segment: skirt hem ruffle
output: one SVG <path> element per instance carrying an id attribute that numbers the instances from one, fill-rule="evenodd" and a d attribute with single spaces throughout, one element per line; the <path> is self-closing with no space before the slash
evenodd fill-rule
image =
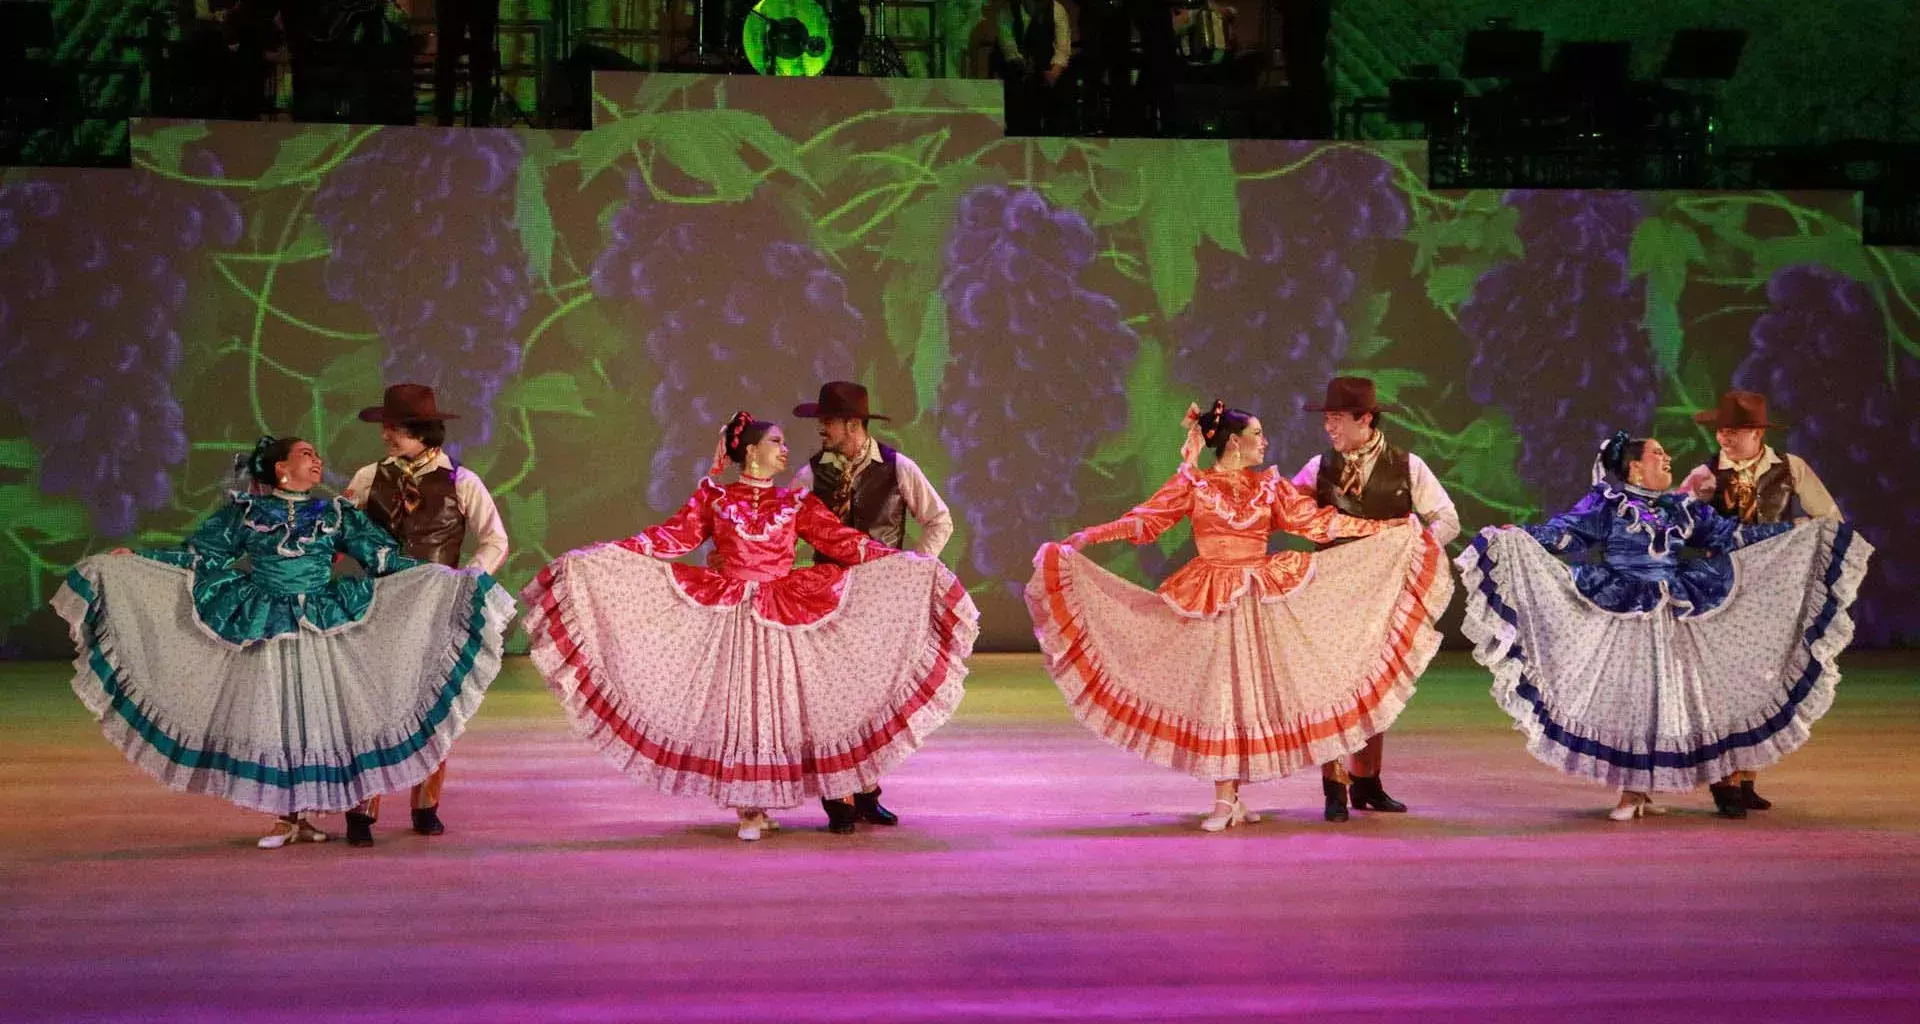
<path id="1" fill-rule="evenodd" d="M 1776 707 L 1760 709 L 1716 735 L 1693 735 L 1664 749 L 1645 738 L 1584 727 L 1578 736 L 1551 718 L 1539 685 L 1529 678 L 1525 652 L 1518 644 L 1518 612 L 1508 603 L 1492 573 L 1497 561 L 1486 549 L 1502 531 L 1486 528 L 1456 560 L 1467 595 L 1462 631 L 1475 643 L 1473 657 L 1493 673 L 1492 696 L 1526 738 L 1526 750 L 1540 762 L 1577 777 L 1624 789 L 1654 792 L 1686 792 L 1738 772 L 1769 768 L 1805 743 L 1815 722 L 1830 709 L 1840 677 L 1836 659 L 1850 642 L 1855 628 L 1849 611 L 1865 574 L 1873 548 L 1846 524 L 1824 524 L 1820 560 L 1827 570 L 1810 587 L 1798 639 L 1782 673 L 1783 698 Z"/>
<path id="2" fill-rule="evenodd" d="M 1228 728 L 1204 728 L 1173 709 L 1154 705 L 1119 685 L 1085 622 L 1075 611 L 1073 571 L 1076 561 L 1092 566 L 1082 555 L 1056 544 L 1045 545 L 1036 557 L 1036 572 L 1024 593 L 1049 672 L 1077 719 L 1107 742 L 1153 763 L 1209 781 L 1259 782 L 1282 777 L 1349 755 L 1392 725 L 1414 694 L 1417 680 L 1442 642 L 1435 623 L 1452 590 L 1440 547 L 1423 532 L 1418 554 L 1410 559 L 1377 656 L 1349 706 L 1289 721 L 1287 731 L 1252 734 Z M 1260 601 L 1243 607 L 1251 614 L 1268 614 L 1279 602 Z"/>
<path id="3" fill-rule="evenodd" d="M 471 578 L 464 628 L 436 658 L 430 676 L 440 682 L 429 689 L 406 723 L 407 736 L 325 764 L 276 765 L 284 751 L 222 749 L 216 745 L 190 746 L 154 704 L 141 682 L 120 668 L 116 640 L 95 584 L 80 566 L 75 568 L 50 603 L 67 624 L 77 652 L 72 689 L 101 725 L 104 736 L 133 763 L 173 791 L 217 796 L 243 807 L 278 814 L 345 811 L 371 796 L 410 787 L 425 780 L 445 759 L 499 671 L 505 632 L 516 611 L 511 595 L 484 573 Z M 263 651 L 275 643 L 313 642 L 320 639 L 304 632 L 252 647 Z"/>
<path id="4" fill-rule="evenodd" d="M 917 750 L 954 713 L 964 694 L 965 660 L 978 633 L 978 611 L 957 578 L 943 566 L 938 572 L 939 592 L 933 597 L 928 637 L 909 674 L 912 684 L 890 698 L 853 740 L 806 752 L 796 760 L 742 764 L 655 735 L 599 683 L 597 657 L 578 641 L 586 632 L 570 612 L 568 555 L 543 569 L 521 594 L 528 608 L 523 624 L 531 640 L 529 655 L 551 691 L 559 698 L 576 735 L 589 742 L 625 774 L 667 794 L 707 796 L 727 807 L 781 808 L 795 806 L 811 797 L 838 798 L 874 788 L 882 776 Z M 729 606 L 694 605 L 707 614 L 737 615 L 757 629 L 802 633 L 818 629 L 824 622 L 788 626 L 767 621 L 748 600 Z"/>

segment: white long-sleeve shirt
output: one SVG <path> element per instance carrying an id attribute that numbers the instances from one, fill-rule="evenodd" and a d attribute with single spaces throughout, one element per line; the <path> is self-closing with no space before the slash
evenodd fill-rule
<path id="1" fill-rule="evenodd" d="M 909 550 L 937 558 L 953 533 L 952 516 L 947 505 L 931 484 L 922 470 L 907 455 L 895 452 L 896 481 L 906 510 L 919 527 L 918 538 Z M 869 438 L 866 448 L 855 461 L 855 476 L 869 464 L 878 463 L 882 458 L 877 441 Z M 811 491 L 814 483 L 811 464 L 802 466 L 793 479 L 792 486 Z"/>
<path id="2" fill-rule="evenodd" d="M 509 551 L 509 538 L 493 497 L 478 476 L 464 467 L 455 467 L 449 457 L 442 453 L 429 465 L 428 471 L 453 468 L 456 503 L 466 520 L 467 533 L 478 542 L 468 566 L 494 574 L 505 564 Z M 365 508 L 380 462 L 362 467 L 351 479 L 343 496 L 358 506 Z M 384 461 L 397 464 L 403 460 L 395 457 Z"/>
<path id="3" fill-rule="evenodd" d="M 1409 453 L 1410 494 L 1415 512 L 1428 524 L 1435 541 L 1444 547 L 1459 535 L 1461 528 L 1457 510 L 1450 496 L 1424 461 L 1417 455 Z M 1317 486 L 1321 457 L 1316 455 L 1305 464 L 1291 482 L 1312 494 Z M 1378 456 L 1362 465 L 1361 480 L 1369 480 Z"/>

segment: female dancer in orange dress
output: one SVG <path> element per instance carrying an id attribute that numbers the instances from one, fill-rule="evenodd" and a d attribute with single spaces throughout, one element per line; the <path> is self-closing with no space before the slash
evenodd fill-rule
<path id="1" fill-rule="evenodd" d="M 1113 523 L 1089 528 L 1041 549 L 1025 595 L 1051 674 L 1079 719 L 1104 738 L 1151 761 L 1214 782 L 1217 801 L 1201 828 L 1211 832 L 1258 820 L 1239 799 L 1241 784 L 1275 778 L 1341 758 L 1393 724 L 1441 639 L 1433 624 L 1453 589 L 1442 551 L 1422 524 L 1357 519 L 1320 506 L 1264 462 L 1267 444 L 1258 418 L 1217 402 L 1205 416 L 1190 408 L 1186 464 L 1150 499 Z M 1144 545 L 1189 517 L 1199 555 L 1152 592 L 1113 575 L 1078 553 L 1084 545 L 1123 538 Z M 1318 552 L 1267 552 L 1268 537 L 1289 531 L 1319 542 L 1348 536 L 1368 539 Z M 1204 443 L 1216 455 L 1213 469 L 1202 472 L 1191 463 Z"/>

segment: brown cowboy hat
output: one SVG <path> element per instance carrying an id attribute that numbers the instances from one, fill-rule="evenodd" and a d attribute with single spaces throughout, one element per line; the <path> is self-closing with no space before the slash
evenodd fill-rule
<path id="1" fill-rule="evenodd" d="M 460 418 L 455 414 L 438 410 L 434 389 L 424 385 L 407 383 L 389 386 L 384 390 L 382 405 L 362 409 L 357 417 L 365 422 L 389 424 L 424 421 L 442 421 Z"/>
<path id="2" fill-rule="evenodd" d="M 1735 389 L 1722 395 L 1715 409 L 1696 412 L 1693 417 L 1696 422 L 1712 429 L 1737 429 L 1754 428 L 1765 429 L 1781 426 L 1768 421 L 1767 399 L 1758 393 Z"/>
<path id="3" fill-rule="evenodd" d="M 1313 412 L 1345 412 L 1357 415 L 1367 413 L 1379 414 L 1380 408 L 1374 383 L 1371 379 L 1354 376 L 1334 377 L 1329 381 L 1323 403 L 1306 405 L 1305 410 Z"/>
<path id="4" fill-rule="evenodd" d="M 868 389 L 858 383 L 846 381 L 832 381 L 823 385 L 820 389 L 817 401 L 796 406 L 793 411 L 794 417 L 804 419 L 822 419 L 831 418 L 888 420 L 887 416 L 870 412 Z"/>

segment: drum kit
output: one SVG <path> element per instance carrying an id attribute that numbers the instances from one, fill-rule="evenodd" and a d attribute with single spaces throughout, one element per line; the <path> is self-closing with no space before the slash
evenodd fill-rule
<path id="1" fill-rule="evenodd" d="M 862 0 L 757 0 L 743 15 L 734 16 L 735 7 L 746 0 L 696 0 L 696 23 L 705 26 L 716 13 L 728 24 L 738 23 L 738 31 L 730 33 L 726 44 L 708 40 L 704 31 L 696 41 L 696 61 L 744 63 L 761 75 L 800 76 L 835 74 L 899 77 L 907 73 L 905 61 L 885 33 L 887 0 L 866 0 L 864 17 Z M 1224 64 L 1237 49 L 1236 9 L 1210 0 L 1176 0 L 1172 13 L 1177 52 L 1185 63 L 1198 67 Z M 722 9 L 710 13 L 708 4 Z"/>
<path id="2" fill-rule="evenodd" d="M 749 67 L 758 74 L 774 76 L 863 75 L 875 77 L 900 77 L 908 74 L 905 61 L 885 33 L 887 0 L 801 0 L 695 0 L 695 21 L 701 28 L 694 41 L 694 62 L 725 67 Z M 705 29 L 709 24 L 726 26 L 724 41 Z"/>
<path id="3" fill-rule="evenodd" d="M 833 48 L 826 12 L 816 0 L 760 0 L 749 10 L 740 32 L 744 59 L 761 75 L 811 76 L 823 74 L 831 60 Z"/>

